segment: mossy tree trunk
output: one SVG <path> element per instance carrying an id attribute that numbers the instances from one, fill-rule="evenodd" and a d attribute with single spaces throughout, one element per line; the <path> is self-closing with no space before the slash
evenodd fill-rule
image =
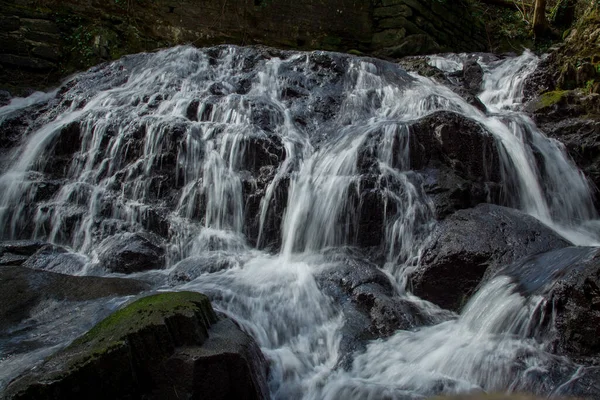
<path id="1" fill-rule="evenodd" d="M 539 38 L 543 36 L 547 31 L 549 26 L 545 13 L 546 6 L 547 0 L 536 0 L 535 3 L 534 13 L 533 20 L 533 30 L 535 38 Z"/>

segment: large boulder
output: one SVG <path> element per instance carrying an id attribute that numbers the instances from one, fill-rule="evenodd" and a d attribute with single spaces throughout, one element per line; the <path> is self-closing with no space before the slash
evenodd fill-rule
<path id="1" fill-rule="evenodd" d="M 67 348 L 49 359 L 43 366 L 19 377 L 8 386 L 5 395 L 7 399 L 77 399 L 81 398 L 100 399 L 108 398 L 121 399 L 141 398 L 152 399 L 202 398 L 219 399 L 267 399 L 265 360 L 255 342 L 229 319 L 219 319 L 213 310 L 207 297 L 199 293 L 179 292 L 158 294 L 140 299 L 108 317 Z"/>
<path id="2" fill-rule="evenodd" d="M 568 242 L 535 218 L 514 209 L 488 204 L 482 204 L 472 209 L 460 210 L 443 221 L 435 228 L 423 252 L 422 262 L 410 279 L 414 294 L 449 310 L 458 310 L 475 290 L 488 270 L 488 275 L 500 266 L 511 263 L 523 257 L 569 246 Z"/>
<path id="3" fill-rule="evenodd" d="M 433 200 L 438 218 L 443 218 L 457 210 L 472 207 L 480 203 L 498 201 L 501 187 L 500 166 L 500 159 L 495 139 L 485 128 L 476 122 L 456 113 L 445 111 L 440 111 L 429 115 L 415 122 L 410 128 L 411 135 L 410 148 L 410 168 L 420 172 L 425 176 L 425 191 Z"/>
<path id="4" fill-rule="evenodd" d="M 123 233 L 107 238 L 101 243 L 98 258 L 102 268 L 112 272 L 123 273 L 130 273 L 163 268 L 165 263 L 165 251 L 152 236 L 139 234 Z"/>
<path id="5" fill-rule="evenodd" d="M 49 300 L 79 302 L 106 297 L 133 295 L 149 289 L 147 284 L 132 279 L 71 276 L 16 266 L 5 266 L 0 268 L 0 330 L 5 329 L 27 318 L 32 310 L 43 302 Z"/>

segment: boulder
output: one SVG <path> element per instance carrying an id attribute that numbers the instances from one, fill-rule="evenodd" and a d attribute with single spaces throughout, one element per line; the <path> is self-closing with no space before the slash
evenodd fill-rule
<path id="1" fill-rule="evenodd" d="M 100 250 L 98 253 L 98 259 L 102 267 L 111 272 L 123 273 L 127 274 L 137 272 L 155 269 L 163 269 L 165 261 L 165 252 L 164 248 L 157 244 L 153 237 L 147 235 L 127 233 L 123 233 L 105 239 L 100 245 Z"/>
<path id="2" fill-rule="evenodd" d="M 490 275 L 498 268 L 527 256 L 569 246 L 569 243 L 535 218 L 514 209 L 488 204 L 482 204 L 472 209 L 460 210 L 438 224 L 425 247 L 420 265 L 410 278 L 413 294 L 449 310 L 459 310 L 481 282 L 486 274 Z"/>
<path id="3" fill-rule="evenodd" d="M 549 287 L 544 294 L 547 300 L 549 310 L 554 314 L 554 329 L 553 350 L 560 355 L 566 355 L 576 360 L 600 362 L 600 252 L 599 248 L 570 247 L 529 258 L 522 268 L 513 268 L 505 272 L 516 277 L 522 288 L 529 288 L 526 283 L 533 281 L 514 271 L 533 269 L 537 283 L 548 275 Z"/>
<path id="4" fill-rule="evenodd" d="M 417 121 L 410 126 L 411 137 L 410 146 L 410 168 L 419 172 L 425 177 L 424 187 L 426 192 L 432 199 L 435 206 L 437 217 L 441 219 L 457 210 L 472 207 L 483 202 L 498 202 L 501 190 L 500 159 L 494 137 L 478 123 L 459 114 L 446 111 L 439 111 L 431 114 Z"/>
<path id="5" fill-rule="evenodd" d="M 483 69 L 476 60 L 467 60 L 463 65 L 462 77 L 464 86 L 471 94 L 476 95 L 481 91 L 481 87 L 483 80 L 484 73 Z"/>
<path id="6" fill-rule="evenodd" d="M 35 270 L 28 268 L 16 266 L 5 266 L 0 268 L 0 331 L 25 319 L 36 306 L 47 300 L 66 301 L 85 301 L 99 298 L 131 295 L 139 293 L 150 288 L 147 284 L 135 280 L 114 278 L 70 276 L 51 272 Z"/>
<path id="7" fill-rule="evenodd" d="M 137 300 L 108 317 L 66 348 L 55 355 L 39 368 L 28 372 L 15 379 L 8 387 L 5 394 L 7 399 L 77 399 L 81 398 L 100 399 L 108 398 L 121 399 L 142 398 L 153 399 L 205 398 L 216 399 L 268 399 L 265 360 L 255 342 L 229 319 L 219 320 L 206 296 L 191 292 L 157 294 Z"/>
<path id="8" fill-rule="evenodd" d="M 345 324 L 342 330 L 341 350 L 347 359 L 342 358 L 342 363 L 349 362 L 352 354 L 359 350 L 363 350 L 369 340 L 388 337 L 398 330 L 407 330 L 422 326 L 435 324 L 452 317 L 450 313 L 422 313 L 423 309 L 404 297 L 399 296 L 395 291 L 390 277 L 375 264 L 369 261 L 363 256 L 349 251 L 330 255 L 331 266 L 318 274 L 316 280 L 322 292 L 331 297 L 340 305 L 345 317 Z"/>

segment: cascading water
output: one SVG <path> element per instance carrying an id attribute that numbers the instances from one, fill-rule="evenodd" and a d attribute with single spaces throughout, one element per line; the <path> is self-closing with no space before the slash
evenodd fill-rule
<path id="1" fill-rule="evenodd" d="M 422 246 L 435 223 L 435 205 L 426 190 L 427 174 L 413 169 L 414 125 L 438 111 L 449 111 L 475 122 L 491 134 L 498 150 L 505 203 L 539 218 L 576 244 L 597 245 L 597 240 L 580 225 L 597 217 L 586 180 L 567 158 L 561 144 L 545 137 L 519 109 L 523 80 L 536 67 L 537 57 L 527 52 L 517 58 L 491 62 L 480 61 L 486 71 L 481 98 L 489 112 L 484 113 L 446 87 L 383 61 L 320 52 L 302 53 L 224 46 L 205 50 L 183 47 L 127 57 L 76 76 L 59 92 L 0 108 L 0 121 L 38 101 L 46 105 L 18 148 L 12 150 L 0 179 L 0 223 L 3 239 L 40 238 L 68 246 L 88 257 L 88 263 L 78 274 L 103 273 L 96 257 L 109 236 L 125 232 L 151 233 L 167 250 L 167 269 L 135 275 L 149 278 L 160 287 L 202 291 L 210 296 L 216 308 L 238 320 L 256 339 L 271 362 L 270 390 L 273 398 L 374 398 L 421 399 L 434 394 L 483 390 L 558 393 L 582 370 L 570 361 L 546 353 L 541 311 L 542 296 L 519 296 L 511 279 L 499 276 L 482 288 L 457 317 L 411 295 L 406 288 L 407 273 L 419 265 Z M 349 321 L 342 307 L 323 289 L 322 276 L 366 261 L 367 257 L 377 262 L 390 281 L 393 299 L 407 303 L 429 322 L 425 328 L 414 321 L 388 338 L 367 343 L 353 354 L 343 354 Z M 460 69 L 467 56 L 431 57 L 430 63 L 447 70 Z M 179 279 L 189 265 L 194 265 L 193 273 Z"/>

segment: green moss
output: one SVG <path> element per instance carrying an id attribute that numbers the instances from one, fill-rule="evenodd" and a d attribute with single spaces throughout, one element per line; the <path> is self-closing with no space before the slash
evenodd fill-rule
<path id="1" fill-rule="evenodd" d="M 348 55 L 349 54 L 357 56 L 364 56 L 364 52 L 363 54 L 361 51 L 354 49 L 352 49 L 348 51 Z"/>
<path id="2" fill-rule="evenodd" d="M 111 349 L 122 345 L 130 334 L 134 333 L 147 326 L 164 324 L 165 319 L 175 315 L 188 315 L 201 314 L 209 324 L 217 320 L 208 298 L 204 294 L 192 292 L 173 292 L 148 296 L 138 300 L 111 315 L 99 323 L 83 336 L 75 341 L 70 347 L 70 349 L 83 346 L 91 347 L 91 354 L 102 354 Z"/>
<path id="3" fill-rule="evenodd" d="M 569 92 L 568 90 L 557 90 L 555 91 L 547 92 L 541 95 L 539 101 L 541 107 L 548 107 L 558 103 Z"/>

